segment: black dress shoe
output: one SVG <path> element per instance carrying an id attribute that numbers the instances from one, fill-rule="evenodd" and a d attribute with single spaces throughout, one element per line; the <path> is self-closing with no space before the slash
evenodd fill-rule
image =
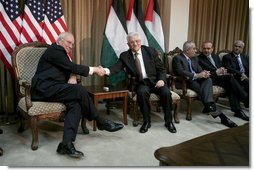
<path id="1" fill-rule="evenodd" d="M 110 120 L 106 119 L 100 119 L 99 123 L 97 120 L 97 128 L 100 130 L 105 130 L 109 132 L 114 132 L 119 130 L 123 128 L 123 124 L 116 123 Z"/>
<path id="2" fill-rule="evenodd" d="M 228 118 L 224 118 L 226 119 L 222 119 L 221 122 L 222 124 L 230 128 L 239 126 Z"/>
<path id="3" fill-rule="evenodd" d="M 242 111 L 238 111 L 240 112 L 235 112 L 234 116 L 242 119 L 246 121 L 249 121 L 249 117 Z"/>
<path id="4" fill-rule="evenodd" d="M 168 130 L 168 131 L 172 133 L 176 133 L 177 132 L 175 127 L 173 123 L 171 122 L 169 122 L 165 124 L 165 126 Z"/>
<path id="5" fill-rule="evenodd" d="M 79 158 L 84 156 L 85 155 L 81 152 L 76 150 L 72 142 L 70 142 L 66 144 L 60 143 L 59 144 L 57 150 L 58 153 L 61 154 L 66 154 L 70 156 L 71 157 Z"/>
<path id="6" fill-rule="evenodd" d="M 202 113 L 206 113 L 215 112 L 216 111 L 216 107 L 214 103 L 213 104 L 207 105 L 205 106 L 202 112 Z"/>
<path id="7" fill-rule="evenodd" d="M 142 126 L 141 127 L 139 132 L 142 133 L 143 133 L 147 132 L 150 127 L 151 127 L 151 123 L 149 122 L 143 122 Z"/>
<path id="8" fill-rule="evenodd" d="M 0 127 L 0 134 L 4 133 L 3 132 L 3 131 Z"/>

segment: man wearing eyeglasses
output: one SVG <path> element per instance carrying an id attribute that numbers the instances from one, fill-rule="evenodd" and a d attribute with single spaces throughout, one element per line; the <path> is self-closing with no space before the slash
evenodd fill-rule
<path id="1" fill-rule="evenodd" d="M 222 61 L 222 65 L 226 68 L 229 73 L 233 74 L 235 78 L 243 87 L 247 94 L 249 94 L 249 56 L 246 55 L 242 53 L 244 48 L 244 42 L 240 40 L 236 40 L 234 43 L 232 52 L 224 56 L 223 57 Z M 249 103 L 245 101 L 244 105 L 247 109 L 249 107 Z"/>
<path id="2" fill-rule="evenodd" d="M 70 155 L 68 156 L 79 158 L 85 156 L 82 152 L 75 149 L 73 142 L 75 141 L 78 128 L 81 117 L 84 117 L 90 121 L 95 119 L 99 130 L 105 130 L 111 132 L 117 131 L 123 128 L 123 125 L 101 117 L 93 104 L 85 87 L 80 84 L 77 84 L 76 75 L 80 75 L 86 77 L 93 74 L 101 76 L 105 73 L 102 67 L 93 67 L 75 64 L 71 61 L 68 55 L 71 52 L 74 45 L 74 37 L 70 32 L 65 32 L 60 34 L 55 43 L 49 46 L 40 59 L 38 65 L 37 70 L 32 80 L 31 91 L 32 100 L 42 101 L 61 102 L 65 104 L 67 111 L 64 119 L 63 140 L 58 146 L 56 153 Z"/>

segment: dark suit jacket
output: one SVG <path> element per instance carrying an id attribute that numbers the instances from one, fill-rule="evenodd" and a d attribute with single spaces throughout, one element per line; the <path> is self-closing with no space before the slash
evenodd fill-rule
<path id="1" fill-rule="evenodd" d="M 151 83 L 155 84 L 158 80 L 163 80 L 166 84 L 166 71 L 162 63 L 162 62 L 158 56 L 158 52 L 153 48 L 145 46 L 142 46 L 141 49 L 146 72 L 149 79 Z M 139 75 L 135 63 L 133 55 L 131 50 L 129 48 L 129 50 L 122 53 L 121 54 L 116 64 L 113 66 L 109 68 L 110 72 L 110 74 L 113 74 L 118 72 L 121 70 L 125 69 L 129 75 L 130 74 L 133 78 L 134 77 L 138 78 L 135 80 L 138 80 Z"/>
<path id="2" fill-rule="evenodd" d="M 66 84 L 69 78 L 71 73 L 84 76 L 88 76 L 89 72 L 89 68 L 90 67 L 81 65 L 75 64 L 71 62 L 64 48 L 63 47 L 56 44 L 51 44 L 45 52 L 40 59 L 38 65 L 37 70 L 32 80 L 31 89 L 32 100 L 41 100 L 45 99 L 50 100 L 51 97 L 58 92 L 58 89 L 60 91 L 63 85 Z"/>
<path id="3" fill-rule="evenodd" d="M 216 70 L 222 66 L 219 56 L 213 53 L 214 54 L 211 54 L 212 57 L 215 63 L 216 67 L 214 67 L 212 63 L 209 60 L 204 54 L 200 54 L 198 57 L 199 65 L 205 70 L 206 70 L 210 71 L 211 75 L 210 77 L 212 78 L 217 77 Z"/>
<path id="4" fill-rule="evenodd" d="M 233 74 L 237 77 L 241 77 L 240 69 L 237 59 L 234 54 L 233 52 L 232 52 L 228 54 L 224 56 L 223 55 L 222 64 L 228 71 L 228 72 Z M 242 62 L 243 65 L 245 70 L 245 74 L 249 77 L 249 56 L 242 54 L 240 54 L 240 55 Z"/>
<path id="5" fill-rule="evenodd" d="M 189 78 L 189 81 L 192 81 L 194 76 L 194 74 L 190 71 L 188 62 L 186 58 L 183 53 L 181 53 L 173 58 L 172 62 L 172 66 L 174 74 L 185 77 Z M 202 69 L 198 63 L 198 61 L 197 57 L 192 57 L 191 59 L 192 63 L 192 67 L 193 69 L 196 73 L 200 73 L 202 70 Z"/>

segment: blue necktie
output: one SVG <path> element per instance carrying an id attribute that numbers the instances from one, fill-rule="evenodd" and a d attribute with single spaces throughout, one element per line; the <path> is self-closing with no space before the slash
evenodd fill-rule
<path id="1" fill-rule="evenodd" d="M 245 70 L 241 61 L 240 56 L 239 54 L 237 57 L 238 65 L 239 63 L 240 72 L 243 73 L 245 72 Z"/>
<path id="2" fill-rule="evenodd" d="M 192 63 L 190 58 L 188 58 L 189 68 L 191 72 L 191 73 L 195 74 L 196 73 L 193 69 L 192 67 Z"/>

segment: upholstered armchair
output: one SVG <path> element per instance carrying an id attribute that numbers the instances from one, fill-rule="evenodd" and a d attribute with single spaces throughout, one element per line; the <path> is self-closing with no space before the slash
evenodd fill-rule
<path id="1" fill-rule="evenodd" d="M 141 114 L 140 114 L 138 109 L 136 93 L 134 91 L 134 87 L 133 87 L 135 79 L 129 76 L 128 81 L 129 79 L 129 83 L 128 83 L 130 91 L 129 90 L 130 108 L 130 112 L 133 116 L 133 126 L 138 126 Z M 179 123 L 179 119 L 178 114 L 180 107 L 180 96 L 174 92 L 172 90 L 171 92 L 172 101 L 173 109 L 173 116 L 175 123 Z M 150 99 L 151 106 L 155 106 L 156 108 L 156 112 L 160 112 L 160 97 L 153 93 L 151 93 L 150 97 L 149 101 Z M 162 60 L 161 54 L 159 53 L 158 52 L 158 57 Z M 168 78 L 168 85 L 170 85 L 170 78 Z"/>
<path id="2" fill-rule="evenodd" d="M 12 55 L 12 62 L 15 73 L 16 89 L 17 93 L 18 103 L 17 108 L 21 115 L 21 123 L 18 131 L 23 132 L 25 128 L 25 120 L 28 120 L 30 125 L 32 136 L 31 150 L 37 150 L 39 145 L 38 140 L 38 129 L 37 125 L 40 120 L 46 120 L 63 121 L 64 115 L 66 111 L 66 106 L 62 103 L 51 102 L 33 101 L 31 100 L 30 87 L 32 78 L 36 71 L 38 63 L 40 58 L 47 48 L 48 45 L 38 42 L 34 42 L 28 43 L 22 45 L 15 48 Z"/>
<path id="3" fill-rule="evenodd" d="M 172 91 L 178 94 L 181 98 L 186 100 L 187 103 L 186 120 L 192 120 L 192 105 L 193 101 L 198 100 L 198 96 L 196 92 L 188 88 L 187 87 L 187 83 L 188 78 L 178 76 L 174 75 L 172 67 L 172 63 L 173 57 L 177 56 L 178 54 L 182 53 L 182 50 L 178 47 L 176 47 L 176 48 L 165 55 L 166 57 L 165 62 L 166 60 L 167 68 L 167 72 L 169 76 L 170 78 L 171 76 L 171 87 Z M 219 86 L 213 86 L 213 94 L 215 101 L 217 101 L 219 97 L 224 97 L 225 95 L 225 89 Z M 182 86 L 181 88 L 177 88 L 176 85 L 176 81 L 180 81 Z"/>

